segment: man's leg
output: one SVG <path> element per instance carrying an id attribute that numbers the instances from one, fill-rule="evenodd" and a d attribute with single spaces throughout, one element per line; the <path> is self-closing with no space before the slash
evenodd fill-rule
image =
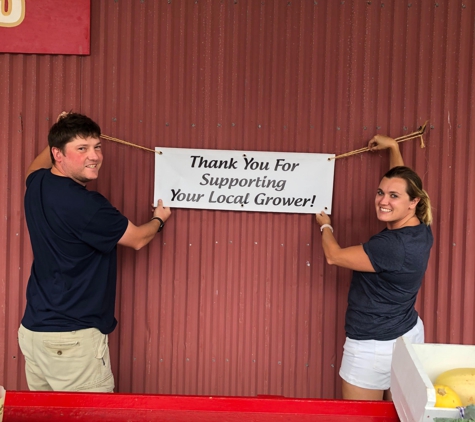
<path id="1" fill-rule="evenodd" d="M 42 372 L 40 367 L 35 362 L 33 358 L 34 354 L 33 343 L 33 336 L 31 331 L 27 330 L 21 325 L 18 331 L 18 340 L 20 348 L 25 358 L 25 370 L 28 386 L 31 391 L 52 391 L 51 387 L 48 383 Z"/>

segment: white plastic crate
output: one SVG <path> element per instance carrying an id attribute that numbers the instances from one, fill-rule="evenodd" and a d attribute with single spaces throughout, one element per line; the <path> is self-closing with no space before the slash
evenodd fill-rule
<path id="1" fill-rule="evenodd" d="M 0 385 L 0 422 L 2 422 L 3 418 L 4 402 L 5 392 L 4 388 Z"/>
<path id="2" fill-rule="evenodd" d="M 464 367 L 475 367 L 475 346 L 469 345 L 427 344 L 412 344 L 401 336 L 396 342 L 392 360 L 391 375 L 391 391 L 395 407 L 401 422 L 431 422 L 436 417 L 456 418 L 460 417 L 458 409 L 435 408 L 435 392 L 433 384 L 438 375 L 449 369 Z"/>

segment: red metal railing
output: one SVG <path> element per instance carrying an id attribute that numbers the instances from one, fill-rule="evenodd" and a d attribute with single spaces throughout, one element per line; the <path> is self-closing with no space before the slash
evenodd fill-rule
<path id="1" fill-rule="evenodd" d="M 400 422 L 392 402 L 374 401 L 375 402 L 314 399 L 295 399 L 271 396 L 243 397 L 179 396 L 167 395 L 146 395 L 97 393 L 35 392 L 8 391 L 5 398 L 4 422 L 33 421 L 39 422 L 70 421 L 166 421 L 183 422 L 200 421 L 213 422 L 254 421 L 259 422 L 282 421 L 298 422 L 313 421 L 340 422 L 345 421 L 364 422 Z"/>

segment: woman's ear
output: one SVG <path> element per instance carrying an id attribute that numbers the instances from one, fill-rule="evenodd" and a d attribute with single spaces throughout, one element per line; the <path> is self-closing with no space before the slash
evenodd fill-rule
<path id="1" fill-rule="evenodd" d="M 416 208 L 418 203 L 419 203 L 420 199 L 421 198 L 417 197 L 412 200 L 411 200 L 410 204 L 409 209 L 414 209 Z"/>

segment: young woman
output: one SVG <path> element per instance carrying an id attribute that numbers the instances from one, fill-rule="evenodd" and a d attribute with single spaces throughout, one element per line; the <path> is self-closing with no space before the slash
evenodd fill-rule
<path id="1" fill-rule="evenodd" d="M 353 275 L 349 291 L 345 325 L 346 339 L 340 372 L 343 381 L 342 394 L 344 399 L 371 400 L 392 399 L 389 390 L 392 353 L 395 340 L 403 335 L 415 343 L 424 343 L 424 326 L 414 306 L 427 265 L 433 238 L 430 226 L 432 219 L 430 200 L 418 175 L 404 164 L 397 142 L 387 136 L 376 135 L 368 144 L 372 151 L 388 149 L 390 156 L 390 169 L 383 177 L 376 192 L 375 205 L 377 218 L 386 223 L 386 228 L 372 237 L 364 244 L 341 249 L 334 236 L 330 218 L 323 211 L 315 216 L 322 232 L 322 246 L 328 263 L 353 270 Z"/>

